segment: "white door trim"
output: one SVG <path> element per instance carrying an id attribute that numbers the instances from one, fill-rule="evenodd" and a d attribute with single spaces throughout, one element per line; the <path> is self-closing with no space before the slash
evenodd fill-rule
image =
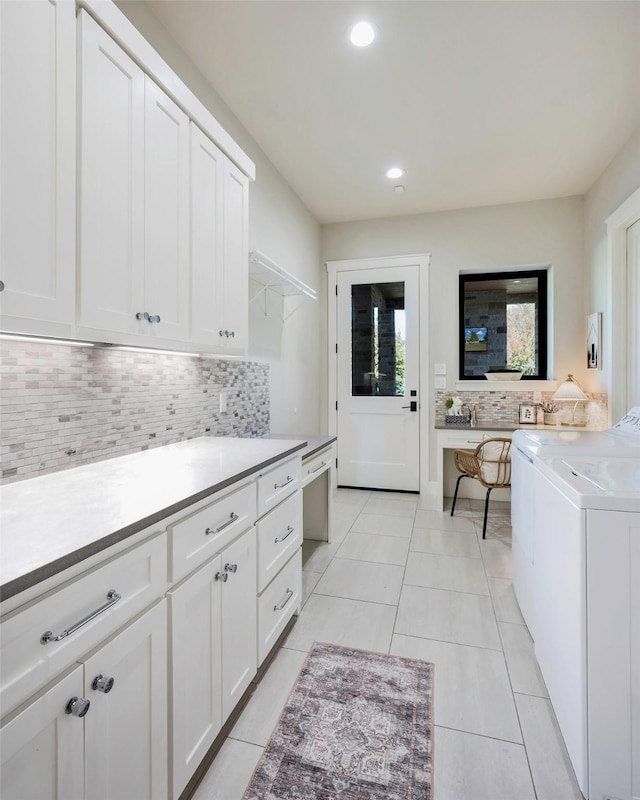
<path id="1" fill-rule="evenodd" d="M 420 448 L 420 493 L 426 492 L 430 476 L 429 471 L 429 428 L 431 400 L 429 389 L 430 362 L 429 343 L 429 269 L 431 254 L 416 254 L 412 255 L 376 257 L 325 262 L 328 275 L 328 322 L 327 333 L 328 355 L 328 395 L 327 399 L 328 415 L 328 434 L 337 436 L 337 375 L 338 363 L 336 350 L 337 346 L 337 310 L 336 306 L 337 274 L 343 271 L 365 270 L 401 266 L 418 266 L 420 291 L 419 304 L 419 312 L 421 319 L 419 344 L 420 358 L 419 406 Z"/>
<path id="2" fill-rule="evenodd" d="M 627 351 L 626 267 L 627 241 L 627 229 L 640 218 L 640 187 L 607 218 L 608 245 L 611 287 L 608 312 L 603 320 L 604 329 L 603 346 L 606 367 L 608 371 L 609 419 L 610 423 L 620 418 L 626 411 L 627 384 L 626 379 Z"/>

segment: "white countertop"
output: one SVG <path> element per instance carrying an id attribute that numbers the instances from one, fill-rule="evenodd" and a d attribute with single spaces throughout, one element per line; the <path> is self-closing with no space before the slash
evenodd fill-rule
<path id="1" fill-rule="evenodd" d="M 248 439 L 217 437 L 203 437 L 23 481 L 0 487 L 0 595 L 5 599 L 134 534 L 170 515 L 305 447 L 306 440 Z"/>

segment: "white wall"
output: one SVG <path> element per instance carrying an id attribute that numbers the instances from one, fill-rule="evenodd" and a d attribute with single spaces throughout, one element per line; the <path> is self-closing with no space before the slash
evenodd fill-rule
<path id="1" fill-rule="evenodd" d="M 594 391 L 606 391 L 611 379 L 610 369 L 611 341 L 611 316 L 609 312 L 611 301 L 611 269 L 608 250 L 606 220 L 630 195 L 640 187 L 640 130 L 638 130 L 620 151 L 586 194 L 584 212 L 584 236 L 585 270 L 588 277 L 585 314 L 603 311 L 603 371 L 590 371 L 588 388 Z"/>
<path id="2" fill-rule="evenodd" d="M 316 303 L 309 300 L 283 324 L 278 317 L 265 317 L 257 299 L 250 307 L 249 358 L 270 363 L 271 383 L 271 431 L 288 433 L 318 433 L 324 423 L 326 414 L 321 382 L 326 358 L 325 347 L 318 332 L 324 330 L 326 314 L 326 280 L 320 257 L 320 226 L 223 101 L 142 2 L 116 2 L 122 11 L 256 164 L 256 180 L 250 187 L 249 248 L 258 250 L 318 291 L 320 298 Z M 278 302 L 269 304 L 271 310 L 278 310 Z M 259 289 L 250 281 L 250 293 Z"/>
<path id="3" fill-rule="evenodd" d="M 447 364 L 447 388 L 452 390 L 458 375 L 458 277 L 460 270 L 542 264 L 553 264 L 554 332 L 552 353 L 555 378 L 560 379 L 570 372 L 582 377 L 584 316 L 582 302 L 584 278 L 582 253 L 583 201 L 581 196 L 557 199 L 348 223 L 339 223 L 322 226 L 322 257 L 324 261 L 375 256 L 389 256 L 425 252 L 431 253 L 429 320 L 430 342 L 429 354 L 421 354 L 422 368 L 429 368 L 435 361 Z"/>

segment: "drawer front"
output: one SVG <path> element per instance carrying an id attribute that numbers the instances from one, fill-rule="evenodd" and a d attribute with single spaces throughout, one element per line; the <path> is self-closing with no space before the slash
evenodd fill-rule
<path id="1" fill-rule="evenodd" d="M 0 660 L 2 677 L 0 704 L 3 715 L 9 711 L 137 614 L 166 591 L 166 537 L 163 533 L 62 585 L 57 589 L 7 615 L 0 624 Z M 40 640 L 48 630 L 52 633 L 45 645 Z M 108 596 L 113 589 L 117 597 Z"/>
<path id="2" fill-rule="evenodd" d="M 254 525 L 256 510 L 256 490 L 255 483 L 251 483 L 214 501 L 209 505 L 174 524 L 168 527 L 170 562 L 170 580 L 175 583 L 180 580 L 222 549 L 246 529 Z"/>
<path id="3" fill-rule="evenodd" d="M 302 464 L 302 486 L 305 486 L 324 472 L 330 469 L 331 464 L 335 459 L 335 448 L 332 446 L 319 453 L 306 461 Z"/>
<path id="4" fill-rule="evenodd" d="M 288 560 L 302 541 L 302 493 L 297 491 L 257 523 L 258 551 L 258 591 L 262 592 Z"/>
<path id="5" fill-rule="evenodd" d="M 261 476 L 258 481 L 258 517 L 262 516 L 299 488 L 301 475 L 301 458 L 298 456 L 283 463 Z"/>
<path id="6" fill-rule="evenodd" d="M 301 599 L 302 553 L 299 547 L 295 554 L 258 599 L 258 665 L 262 663 L 274 645 L 290 619 L 298 609 Z"/>

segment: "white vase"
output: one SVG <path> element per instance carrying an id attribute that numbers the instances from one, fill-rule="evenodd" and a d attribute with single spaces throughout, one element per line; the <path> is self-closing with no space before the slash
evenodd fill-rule
<path id="1" fill-rule="evenodd" d="M 557 416 L 557 412 L 543 412 L 544 420 L 545 425 L 555 425 L 558 423 L 556 422 Z"/>

